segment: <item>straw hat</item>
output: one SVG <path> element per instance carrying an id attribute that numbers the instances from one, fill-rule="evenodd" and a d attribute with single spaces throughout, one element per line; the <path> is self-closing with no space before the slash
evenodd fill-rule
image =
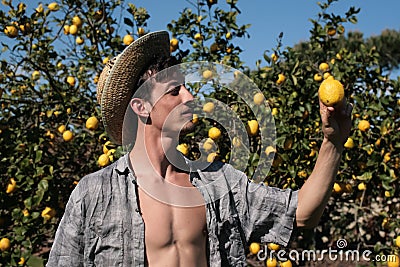
<path id="1" fill-rule="evenodd" d="M 102 117 L 105 128 L 112 141 L 117 144 L 122 144 L 122 130 L 125 114 L 130 100 L 137 89 L 135 87 L 140 76 L 146 67 L 148 67 L 155 55 L 166 56 L 170 56 L 169 43 L 169 34 L 165 31 L 159 31 L 146 34 L 135 41 L 131 44 L 120 54 L 111 60 L 105 67 L 100 75 L 97 90 L 97 100 L 101 106 Z"/>

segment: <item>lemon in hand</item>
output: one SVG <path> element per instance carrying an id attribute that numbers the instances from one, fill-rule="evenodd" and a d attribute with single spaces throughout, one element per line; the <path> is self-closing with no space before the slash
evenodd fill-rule
<path id="1" fill-rule="evenodd" d="M 319 88 L 318 94 L 321 101 L 325 106 L 331 107 L 336 105 L 342 102 L 344 98 L 344 88 L 342 84 L 337 80 L 331 79 L 327 79 L 329 80 L 324 80 L 321 84 Z"/>

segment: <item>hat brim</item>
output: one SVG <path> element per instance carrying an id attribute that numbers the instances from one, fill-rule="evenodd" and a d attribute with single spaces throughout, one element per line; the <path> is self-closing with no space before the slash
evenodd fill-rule
<path id="1" fill-rule="evenodd" d="M 105 129 L 113 143 L 118 144 L 122 144 L 122 130 L 126 111 L 129 103 L 136 89 L 135 87 L 139 78 L 143 71 L 153 61 L 155 57 L 162 57 L 170 55 L 169 44 L 169 34 L 165 31 L 159 31 L 146 34 L 135 41 L 131 44 L 119 55 L 109 73 L 104 86 L 101 98 L 101 109 L 103 122 Z"/>

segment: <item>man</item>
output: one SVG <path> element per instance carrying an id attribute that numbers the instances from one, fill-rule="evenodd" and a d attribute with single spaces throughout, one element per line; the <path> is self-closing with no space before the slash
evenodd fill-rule
<path id="1" fill-rule="evenodd" d="M 130 152 L 113 164 L 82 179 L 72 193 L 56 235 L 47 266 L 246 266 L 245 248 L 248 241 L 272 242 L 287 246 L 295 227 L 314 227 L 318 222 L 330 195 L 340 161 L 342 149 L 351 127 L 351 105 L 344 104 L 336 109 L 327 107 L 320 103 L 320 110 L 324 137 L 314 171 L 299 191 L 283 190 L 249 182 L 245 175 L 228 164 L 216 162 L 201 170 L 196 164 L 191 164 L 176 150 L 179 134 L 193 130 L 191 105 L 194 100 L 193 96 L 184 85 L 180 73 L 172 73 L 169 78 L 158 78 L 156 74 L 177 63 L 169 54 L 169 38 L 167 32 L 154 32 L 141 37 L 128 47 L 102 71 L 98 89 L 98 97 L 102 110 L 103 122 L 108 133 L 115 142 L 121 144 L 126 140 L 135 142 Z"/>

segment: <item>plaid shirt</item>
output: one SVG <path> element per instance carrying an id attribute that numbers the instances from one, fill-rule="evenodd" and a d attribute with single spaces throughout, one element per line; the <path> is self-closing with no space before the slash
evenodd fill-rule
<path id="1" fill-rule="evenodd" d="M 81 266 L 145 266 L 145 236 L 144 223 L 139 210 L 136 179 L 130 170 L 128 162 L 129 158 L 127 154 L 111 165 L 82 179 L 72 193 L 66 207 L 64 215 L 59 225 L 48 261 L 47 267 L 58 266 L 72 267 Z M 245 175 L 228 164 L 218 162 L 212 164 L 204 170 L 192 170 L 190 177 L 192 184 L 199 189 L 205 201 L 208 236 L 207 249 L 207 258 L 210 266 L 246 266 L 246 248 L 249 240 L 263 242 L 273 242 L 286 246 L 290 239 L 294 225 L 297 203 L 298 191 L 284 190 L 250 182 Z"/>

